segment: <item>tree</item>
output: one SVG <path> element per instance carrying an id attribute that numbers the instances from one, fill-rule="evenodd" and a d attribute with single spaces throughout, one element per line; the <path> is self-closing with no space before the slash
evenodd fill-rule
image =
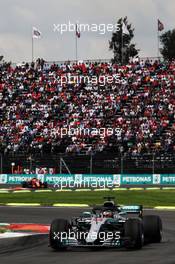
<path id="1" fill-rule="evenodd" d="M 131 42 L 134 36 L 134 29 L 131 24 L 128 24 L 127 16 L 123 18 L 120 18 L 117 23 L 119 26 L 119 30 L 113 33 L 112 36 L 111 41 L 109 41 L 109 49 L 113 51 L 114 56 L 112 60 L 114 62 L 124 64 L 128 63 L 130 58 L 132 58 L 137 55 L 138 55 L 139 50 L 135 47 L 136 45 L 132 43 Z M 129 34 L 124 34 L 122 30 L 122 27 L 123 23 L 125 24 Z"/>
<path id="2" fill-rule="evenodd" d="M 163 56 L 165 60 L 170 60 L 175 59 L 175 29 L 171 30 L 170 30 L 164 33 L 160 36 L 160 41 L 163 47 L 160 50 L 160 51 Z"/>

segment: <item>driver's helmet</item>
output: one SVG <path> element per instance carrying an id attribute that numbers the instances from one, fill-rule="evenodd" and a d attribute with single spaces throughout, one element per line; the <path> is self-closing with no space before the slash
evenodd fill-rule
<path id="1" fill-rule="evenodd" d="M 82 218 L 84 218 L 88 219 L 92 217 L 92 216 L 91 212 L 86 211 L 87 212 L 83 212 L 81 215 Z"/>
<path id="2" fill-rule="evenodd" d="M 36 179 L 35 177 L 31 179 L 32 182 L 36 182 L 37 181 L 37 177 Z"/>
<path id="3" fill-rule="evenodd" d="M 108 218 L 112 218 L 113 216 L 113 215 L 112 211 L 111 211 L 107 210 L 109 211 L 104 211 L 103 213 L 103 217 Z"/>

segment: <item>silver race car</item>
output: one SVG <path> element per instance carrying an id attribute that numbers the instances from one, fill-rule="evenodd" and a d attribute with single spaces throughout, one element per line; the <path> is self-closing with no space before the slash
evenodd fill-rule
<path id="1" fill-rule="evenodd" d="M 149 243 L 160 243 L 162 239 L 162 222 L 160 217 L 156 215 L 147 215 L 143 216 L 143 209 L 141 205 L 120 206 L 115 204 L 112 197 L 104 197 L 106 200 L 102 206 L 94 206 L 91 211 L 84 212 L 78 217 L 74 218 L 69 221 L 65 219 L 55 219 L 51 224 L 49 238 L 50 246 L 55 250 L 64 250 L 70 247 L 78 247 L 101 248 L 119 248 L 123 247 L 127 249 L 141 249 L 144 244 Z"/>

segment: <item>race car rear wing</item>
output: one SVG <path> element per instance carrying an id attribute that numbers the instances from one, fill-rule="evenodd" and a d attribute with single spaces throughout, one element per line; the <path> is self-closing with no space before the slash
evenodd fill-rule
<path id="1" fill-rule="evenodd" d="M 120 206 L 119 208 L 120 212 L 124 212 L 130 214 L 139 214 L 140 218 L 142 216 L 143 210 L 143 206 L 141 205 L 123 205 L 125 206 Z"/>

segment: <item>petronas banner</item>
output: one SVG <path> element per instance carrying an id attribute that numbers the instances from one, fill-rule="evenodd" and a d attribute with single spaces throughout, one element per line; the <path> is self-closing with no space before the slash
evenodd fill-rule
<path id="1" fill-rule="evenodd" d="M 21 184 L 22 182 L 27 181 L 35 177 L 43 182 L 47 182 L 50 185 L 54 187 L 59 189 L 68 188 L 72 189 L 85 188 L 89 188 L 93 189 L 98 188 L 114 188 L 122 186 L 137 186 L 142 185 L 140 186 L 154 185 L 152 186 L 159 185 L 175 185 L 175 174 L 122 174 L 124 175 L 118 174 L 52 174 L 54 175 L 42 174 L 0 174 L 0 184 Z"/>

